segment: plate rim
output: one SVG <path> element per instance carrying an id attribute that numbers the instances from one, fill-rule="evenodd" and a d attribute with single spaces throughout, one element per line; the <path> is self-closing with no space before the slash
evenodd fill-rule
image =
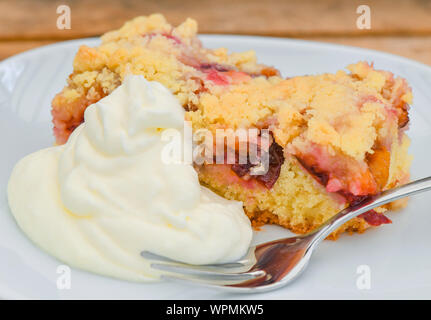
<path id="1" fill-rule="evenodd" d="M 352 51 L 356 53 L 360 53 L 379 56 L 382 57 L 387 57 L 405 64 L 407 63 L 420 68 L 425 68 L 429 72 L 431 72 L 431 66 L 419 61 L 392 53 L 373 49 L 359 47 L 348 45 L 300 39 L 268 36 L 227 34 L 198 34 L 199 38 L 204 41 L 213 39 L 222 38 L 229 40 L 242 40 L 272 42 L 281 42 L 287 44 L 299 46 L 304 46 L 329 49 L 341 49 L 347 52 Z M 75 45 L 76 43 L 91 42 L 91 45 L 96 45 L 101 42 L 100 37 L 88 37 L 84 38 L 81 38 L 55 42 L 50 44 L 44 45 L 15 54 L 0 61 L 0 66 L 14 61 L 20 59 L 24 59 L 33 54 L 40 54 L 57 47 L 69 47 Z M 251 47 L 250 50 L 254 50 Z"/>

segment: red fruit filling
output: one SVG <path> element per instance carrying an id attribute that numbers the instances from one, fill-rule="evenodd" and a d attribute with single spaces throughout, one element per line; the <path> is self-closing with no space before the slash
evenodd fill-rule
<path id="1" fill-rule="evenodd" d="M 154 36 L 159 35 L 160 35 L 169 39 L 173 40 L 175 43 L 180 44 L 182 43 L 180 39 L 178 37 L 171 35 L 173 34 L 167 33 L 148 33 L 150 34 L 146 34 L 143 36 L 148 36 L 151 40 Z"/>
<path id="2" fill-rule="evenodd" d="M 232 69 L 226 66 L 223 66 L 219 64 L 215 63 L 202 63 L 201 65 L 200 63 L 199 69 L 204 72 L 205 72 L 213 70 L 220 72 L 225 72 L 231 70 L 233 70 Z"/>
<path id="3" fill-rule="evenodd" d="M 351 194 L 355 196 L 361 196 L 375 194 L 379 191 L 378 186 L 371 172 L 367 166 L 361 164 L 346 156 L 338 155 L 332 155 L 325 151 L 323 147 L 316 144 L 310 144 L 305 152 L 299 151 L 295 151 L 295 156 L 301 165 L 320 183 L 324 186 L 328 192 L 334 192 L 347 194 Z"/>
<path id="4" fill-rule="evenodd" d="M 362 218 L 369 224 L 373 226 L 378 226 L 382 224 L 387 224 L 392 223 L 392 221 L 384 215 L 375 211 L 376 210 L 370 210 L 366 212 L 358 216 L 358 217 Z M 368 200 L 371 200 L 371 196 L 359 196 L 345 195 L 346 199 L 348 199 L 349 205 L 349 207 L 352 207 L 359 206 Z"/>
<path id="5" fill-rule="evenodd" d="M 370 225 L 374 226 L 378 226 L 382 224 L 387 224 L 392 223 L 392 221 L 384 215 L 376 212 L 375 210 L 370 210 L 358 216 L 358 217 L 362 218 Z"/>
<path id="6" fill-rule="evenodd" d="M 238 176 L 243 178 L 245 177 L 255 179 L 264 185 L 266 188 L 271 189 L 277 181 L 281 171 L 281 167 L 285 160 L 282 147 L 276 143 L 274 141 L 269 148 L 268 154 L 269 158 L 268 165 L 268 169 L 265 174 L 259 175 L 250 175 L 250 170 L 255 166 L 250 161 L 249 156 L 247 159 L 247 164 L 233 164 L 231 168 Z"/>
<path id="7" fill-rule="evenodd" d="M 232 82 L 241 82 L 250 79 L 251 75 L 244 72 L 235 70 L 231 67 L 222 65 L 215 63 L 202 63 L 195 68 L 206 74 L 206 79 L 212 81 L 214 84 L 222 86 L 227 85 Z"/>
<path id="8" fill-rule="evenodd" d="M 304 168 L 310 174 L 322 185 L 325 187 L 328 192 L 333 192 L 342 196 L 351 207 L 357 205 L 374 194 L 379 192 L 384 184 L 383 180 L 388 178 L 382 172 L 377 169 L 380 165 L 386 165 L 388 151 L 377 150 L 375 156 L 370 159 L 368 168 L 359 167 L 352 162 L 348 158 L 338 155 L 336 159 L 332 156 L 323 153 L 319 147 L 314 146 L 312 153 L 304 154 L 297 153 L 296 157 L 299 162 Z M 372 210 L 358 216 L 364 219 L 367 223 L 373 226 L 377 226 L 383 224 L 391 223 L 391 220 L 384 215 Z"/>

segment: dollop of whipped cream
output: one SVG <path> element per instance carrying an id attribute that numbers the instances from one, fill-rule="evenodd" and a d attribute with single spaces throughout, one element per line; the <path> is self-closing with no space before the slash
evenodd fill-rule
<path id="1" fill-rule="evenodd" d="M 234 261 L 244 255 L 250 245 L 252 234 L 250 223 L 243 210 L 241 203 L 224 199 L 199 184 L 197 174 L 191 164 L 162 162 L 162 153 L 168 142 L 161 138 L 165 128 L 184 130 L 184 110 L 170 91 L 158 82 L 149 82 L 143 76 L 129 75 L 121 85 L 108 96 L 87 108 L 85 112 L 85 122 L 76 128 L 65 145 L 44 149 L 29 155 L 18 162 L 11 175 L 8 187 L 8 197 L 11 210 L 22 230 L 38 245 L 67 264 L 97 273 L 134 281 L 143 281 L 158 278 L 160 273 L 150 267 L 150 262 L 140 256 L 141 251 L 147 251 L 176 260 L 194 264 L 208 264 Z"/>

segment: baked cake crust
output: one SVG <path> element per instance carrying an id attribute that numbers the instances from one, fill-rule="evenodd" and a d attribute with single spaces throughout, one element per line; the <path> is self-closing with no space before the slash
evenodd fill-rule
<path id="1" fill-rule="evenodd" d="M 70 134 L 82 121 L 85 108 L 112 92 L 122 81 L 127 74 L 142 74 L 149 80 L 159 81 L 173 92 L 186 110 L 186 119 L 191 121 L 194 130 L 203 128 L 214 132 L 218 129 L 230 129 L 253 128 L 270 130 L 272 137 L 274 153 L 274 170 L 264 179 L 257 179 L 248 175 L 249 166 L 234 166 L 226 164 L 207 164 L 196 166 L 201 182 L 226 198 L 243 201 L 245 210 L 255 226 L 270 223 L 278 224 L 298 233 L 308 232 L 343 208 L 368 196 L 404 183 L 408 181 L 411 158 L 407 152 L 409 141 L 405 133 L 408 122 L 408 108 L 412 101 L 411 90 L 404 79 L 395 77 L 391 72 L 375 70 L 372 64 L 361 62 L 348 66 L 348 71 L 339 71 L 335 74 L 282 78 L 276 69 L 257 63 L 254 52 L 228 53 L 226 49 L 204 49 L 197 37 L 197 23 L 190 18 L 174 29 L 161 14 L 139 17 L 126 23 L 123 27 L 102 36 L 102 44 L 96 48 L 81 46 L 74 60 L 74 72 L 69 76 L 67 85 L 54 99 L 52 105 L 54 132 L 58 144 L 64 143 Z M 403 204 L 399 202 L 377 209 L 347 223 L 330 236 L 335 239 L 342 231 L 363 231 L 372 226 L 390 222 L 382 212 Z"/>

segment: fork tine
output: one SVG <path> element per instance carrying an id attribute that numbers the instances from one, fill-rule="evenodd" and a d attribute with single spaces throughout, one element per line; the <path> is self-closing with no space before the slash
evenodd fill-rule
<path id="1" fill-rule="evenodd" d="M 249 272 L 233 273 L 228 273 L 212 271 L 193 266 L 174 264 L 156 263 L 152 263 L 151 267 L 155 269 L 179 275 L 181 279 L 215 281 L 244 281 L 261 277 L 266 275 L 266 272 L 261 270 Z"/>
<path id="2" fill-rule="evenodd" d="M 203 269 L 208 270 L 215 269 L 219 270 L 224 269 L 228 269 L 249 268 L 254 265 L 256 261 L 255 254 L 255 247 L 251 247 L 243 258 L 237 261 L 229 263 L 225 263 L 213 265 L 198 265 L 199 269 Z M 187 267 L 195 267 L 185 263 L 180 262 L 152 253 L 148 251 L 142 251 L 141 256 L 146 259 L 157 262 L 170 263 L 180 266 Z M 228 270 L 225 271 L 228 272 Z"/>
<path id="3" fill-rule="evenodd" d="M 230 291 L 240 291 L 244 288 L 229 287 L 232 285 L 238 284 L 244 282 L 244 280 L 239 280 L 235 281 L 231 280 L 227 280 L 223 281 L 219 280 L 211 280 L 195 278 L 191 278 L 185 277 L 178 275 L 169 275 L 165 274 L 161 276 L 162 281 L 163 280 L 173 281 L 183 283 L 189 285 L 196 285 L 216 289 L 223 289 L 223 291 L 229 290 Z"/>

